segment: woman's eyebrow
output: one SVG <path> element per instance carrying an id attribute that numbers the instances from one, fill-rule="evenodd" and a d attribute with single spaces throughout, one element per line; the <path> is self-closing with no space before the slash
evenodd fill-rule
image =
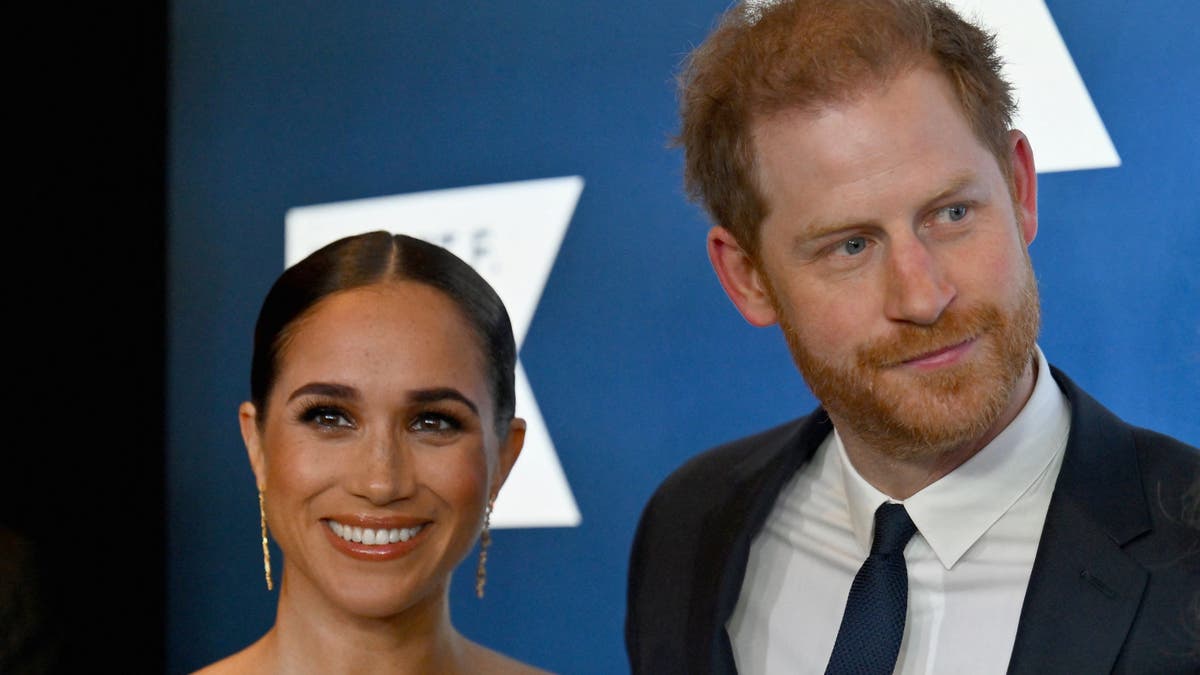
<path id="1" fill-rule="evenodd" d="M 436 388 L 414 390 L 409 393 L 411 399 L 417 402 L 425 403 L 448 399 L 457 400 L 467 406 L 477 415 L 479 414 L 476 404 L 455 388 L 449 387 L 440 387 Z"/>
<path id="2" fill-rule="evenodd" d="M 351 386 L 341 384 L 321 382 L 310 382 L 296 389 L 288 398 L 289 402 L 299 397 L 307 395 L 315 395 L 335 398 L 356 400 L 360 397 L 357 389 Z"/>

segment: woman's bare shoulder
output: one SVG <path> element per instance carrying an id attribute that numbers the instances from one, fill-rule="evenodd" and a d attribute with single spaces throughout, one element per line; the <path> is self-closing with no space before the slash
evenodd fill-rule
<path id="1" fill-rule="evenodd" d="M 474 652 L 471 659 L 478 672 L 493 675 L 556 675 L 551 671 L 545 670 L 528 663 L 523 662 L 504 654 L 478 644 L 474 644 Z"/>
<path id="2" fill-rule="evenodd" d="M 263 654 L 262 641 L 260 640 L 242 650 L 195 671 L 192 675 L 238 675 L 260 673 L 264 672 L 263 667 Z"/>

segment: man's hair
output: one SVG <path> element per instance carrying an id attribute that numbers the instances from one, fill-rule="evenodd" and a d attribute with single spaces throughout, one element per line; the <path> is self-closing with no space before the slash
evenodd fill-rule
<path id="1" fill-rule="evenodd" d="M 713 32 L 689 55 L 679 76 L 681 127 L 675 140 L 685 153 L 684 183 L 690 198 L 702 203 L 715 223 L 728 229 L 747 253 L 758 257 L 759 227 L 768 210 L 757 183 L 751 124 L 783 110 L 815 111 L 827 105 L 846 103 L 918 65 L 934 64 L 949 80 L 972 131 L 996 158 L 1011 184 L 1008 133 L 1015 108 L 1010 85 L 1000 75 L 1002 63 L 995 51 L 995 36 L 968 22 L 939 0 L 763 0 L 739 3 L 725 12 Z"/>

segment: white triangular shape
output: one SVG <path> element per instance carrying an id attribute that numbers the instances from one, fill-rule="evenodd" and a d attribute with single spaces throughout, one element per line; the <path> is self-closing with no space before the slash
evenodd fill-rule
<path id="1" fill-rule="evenodd" d="M 495 289 L 508 309 L 518 349 L 523 343 L 583 187 L 581 176 L 562 177 L 447 189 L 290 208 L 285 218 L 285 266 L 290 266 L 318 248 L 341 237 L 376 229 L 405 234 L 443 245 L 473 266 Z M 577 526 L 582 519 L 524 370 L 519 360 L 516 369 L 516 414 L 528 422 L 524 450 L 497 499 L 491 519 L 492 527 L 550 527 Z"/>
<path id="2" fill-rule="evenodd" d="M 1027 134 L 1030 140 L 1038 173 L 1120 166 L 1119 156 L 1044 0 L 950 0 L 951 5 L 986 29 L 996 33 L 998 50 L 1005 63 L 1004 72 L 1014 88 L 1019 110 L 1013 125 Z"/>

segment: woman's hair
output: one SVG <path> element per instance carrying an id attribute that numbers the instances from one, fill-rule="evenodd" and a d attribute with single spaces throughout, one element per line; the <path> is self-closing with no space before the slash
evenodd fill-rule
<path id="1" fill-rule="evenodd" d="M 425 284 L 441 291 L 453 301 L 473 328 L 488 369 L 488 381 L 495 408 L 495 427 L 502 438 L 513 417 L 515 406 L 514 376 L 516 359 L 516 346 L 508 313 L 497 293 L 469 264 L 442 247 L 413 237 L 380 230 L 339 239 L 326 245 L 284 271 L 267 293 L 256 322 L 251 370 L 251 400 L 258 412 L 259 425 L 265 418 L 268 397 L 277 376 L 280 356 L 293 334 L 293 325 L 321 300 L 335 293 L 378 283 L 408 281 Z"/>
<path id="2" fill-rule="evenodd" d="M 994 35 L 963 19 L 941 0 L 744 0 L 728 9 L 713 32 L 688 56 L 678 77 L 681 128 L 674 140 L 685 152 L 684 180 L 690 198 L 703 204 L 714 222 L 730 231 L 747 253 L 758 255 L 759 225 L 768 213 L 756 179 L 752 123 L 785 110 L 813 111 L 830 104 L 848 103 L 873 86 L 878 86 L 922 63 L 933 63 L 950 81 L 964 117 L 979 140 L 993 153 L 1010 184 L 1008 133 L 1015 107 L 1010 84 L 1003 79 Z"/>

